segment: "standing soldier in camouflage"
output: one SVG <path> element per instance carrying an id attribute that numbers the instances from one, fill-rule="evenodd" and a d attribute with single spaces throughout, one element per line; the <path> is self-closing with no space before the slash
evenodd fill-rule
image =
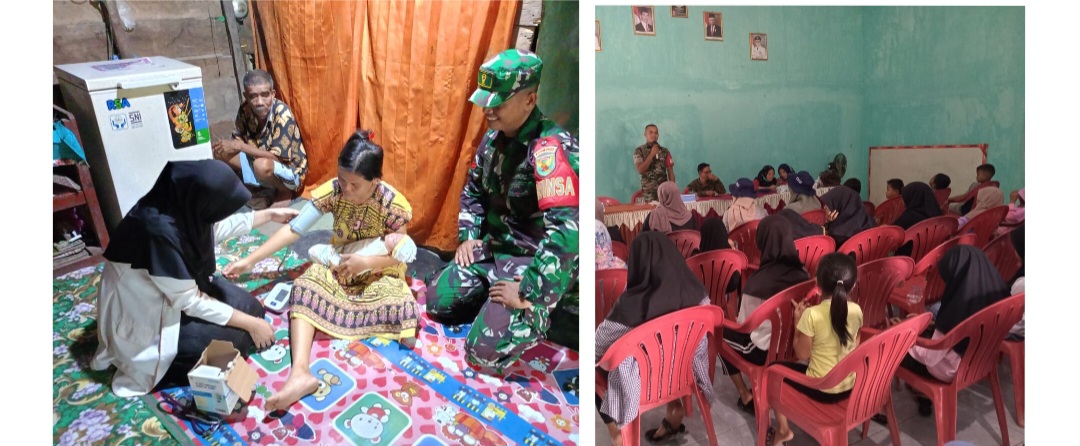
<path id="1" fill-rule="evenodd" d="M 648 124 L 645 129 L 646 144 L 640 146 L 636 148 L 633 155 L 634 165 L 641 177 L 642 201 L 647 202 L 657 201 L 657 190 L 660 184 L 667 181 L 676 182 L 673 169 L 674 163 L 670 151 L 657 143 L 659 133 L 656 124 Z"/>
<path id="2" fill-rule="evenodd" d="M 466 342 L 467 359 L 472 364 L 492 368 L 499 373 L 543 338 L 576 348 L 578 295 L 576 289 L 578 252 L 578 143 L 569 133 L 542 115 L 536 105 L 542 62 L 534 53 L 514 49 L 505 51 L 484 63 L 479 70 L 478 87 L 469 100 L 482 108 L 489 128 L 478 148 L 462 194 L 459 221 L 459 245 L 453 262 L 428 284 L 427 312 L 433 320 L 450 325 L 472 323 Z"/>

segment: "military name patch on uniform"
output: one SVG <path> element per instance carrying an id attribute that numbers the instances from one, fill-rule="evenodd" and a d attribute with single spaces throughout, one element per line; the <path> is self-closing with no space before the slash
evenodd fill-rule
<path id="1" fill-rule="evenodd" d="M 537 184 L 538 199 L 543 200 L 548 198 L 561 197 L 576 196 L 576 193 L 573 178 L 568 176 L 566 177 L 555 177 L 541 180 Z"/>
<path id="2" fill-rule="evenodd" d="M 538 176 L 542 177 L 546 177 L 550 175 L 555 171 L 556 163 L 556 156 L 557 146 L 551 145 L 544 145 L 534 150 L 534 157 L 536 165 L 536 171 Z"/>

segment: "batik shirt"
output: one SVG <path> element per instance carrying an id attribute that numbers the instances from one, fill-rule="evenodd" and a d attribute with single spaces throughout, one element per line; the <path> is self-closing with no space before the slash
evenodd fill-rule
<path id="1" fill-rule="evenodd" d="M 292 170 L 296 176 L 296 184 L 303 184 L 307 169 L 307 157 L 298 125 L 289 108 L 285 103 L 275 98 L 265 124 L 260 127 L 258 118 L 251 108 L 245 104 L 240 107 L 236 118 L 233 138 L 267 151 L 274 155 L 280 163 Z"/>
<path id="2" fill-rule="evenodd" d="M 469 240 L 485 240 L 495 256 L 532 256 L 532 260 L 523 275 L 519 292 L 535 306 L 522 320 L 539 333 L 546 333 L 550 312 L 577 280 L 579 213 L 577 195 L 577 176 L 579 168 L 579 150 L 577 141 L 566 131 L 534 109 L 515 138 L 488 129 L 477 151 L 461 196 L 461 208 L 459 216 L 459 239 L 463 242 Z"/>
<path id="3" fill-rule="evenodd" d="M 659 154 L 659 159 L 654 159 L 645 173 L 641 174 L 641 181 L 642 199 L 646 202 L 657 201 L 657 187 L 662 183 L 668 181 L 668 164 L 671 157 L 670 151 L 662 146 L 660 146 Z M 645 145 L 641 145 L 634 150 L 633 158 L 635 165 L 644 161 L 649 155 L 652 150 Z"/>
<path id="4" fill-rule="evenodd" d="M 708 191 L 714 191 L 718 194 L 722 194 L 726 193 L 724 185 L 719 180 L 709 180 L 703 183 L 701 182 L 700 178 L 698 178 L 689 183 L 687 187 L 689 193 L 693 193 L 700 196 Z"/>

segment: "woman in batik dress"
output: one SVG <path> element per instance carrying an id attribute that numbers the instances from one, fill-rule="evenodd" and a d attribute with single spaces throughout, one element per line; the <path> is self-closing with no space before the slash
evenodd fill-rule
<path id="1" fill-rule="evenodd" d="M 286 409 L 301 398 L 315 391 L 319 382 L 310 369 L 310 349 L 316 329 L 340 339 L 354 340 L 375 337 L 401 340 L 410 345 L 415 338 L 419 309 L 406 280 L 406 264 L 388 255 L 376 256 L 342 254 L 337 267 L 314 263 L 295 281 L 290 298 L 290 345 L 292 364 L 289 377 L 283 387 L 266 401 L 266 412 Z M 338 177 L 317 188 L 312 195 L 312 199 L 289 225 L 283 227 L 252 254 L 226 267 L 225 277 L 235 277 L 250 270 L 256 263 L 299 239 L 326 212 L 334 216 L 331 244 L 335 247 L 396 232 L 404 234 L 407 222 L 411 219 L 411 207 L 403 195 L 382 180 L 383 149 L 371 141 L 366 131 L 359 131 L 348 140 L 339 157 Z"/>

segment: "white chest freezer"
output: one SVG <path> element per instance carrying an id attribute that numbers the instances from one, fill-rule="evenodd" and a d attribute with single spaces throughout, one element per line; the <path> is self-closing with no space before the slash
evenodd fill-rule
<path id="1" fill-rule="evenodd" d="M 76 117 L 105 223 L 111 231 L 122 218 L 153 185 L 166 162 L 174 160 L 195 160 L 212 158 L 209 123 L 199 67 L 164 57 L 138 58 L 54 66 L 67 109 Z"/>

